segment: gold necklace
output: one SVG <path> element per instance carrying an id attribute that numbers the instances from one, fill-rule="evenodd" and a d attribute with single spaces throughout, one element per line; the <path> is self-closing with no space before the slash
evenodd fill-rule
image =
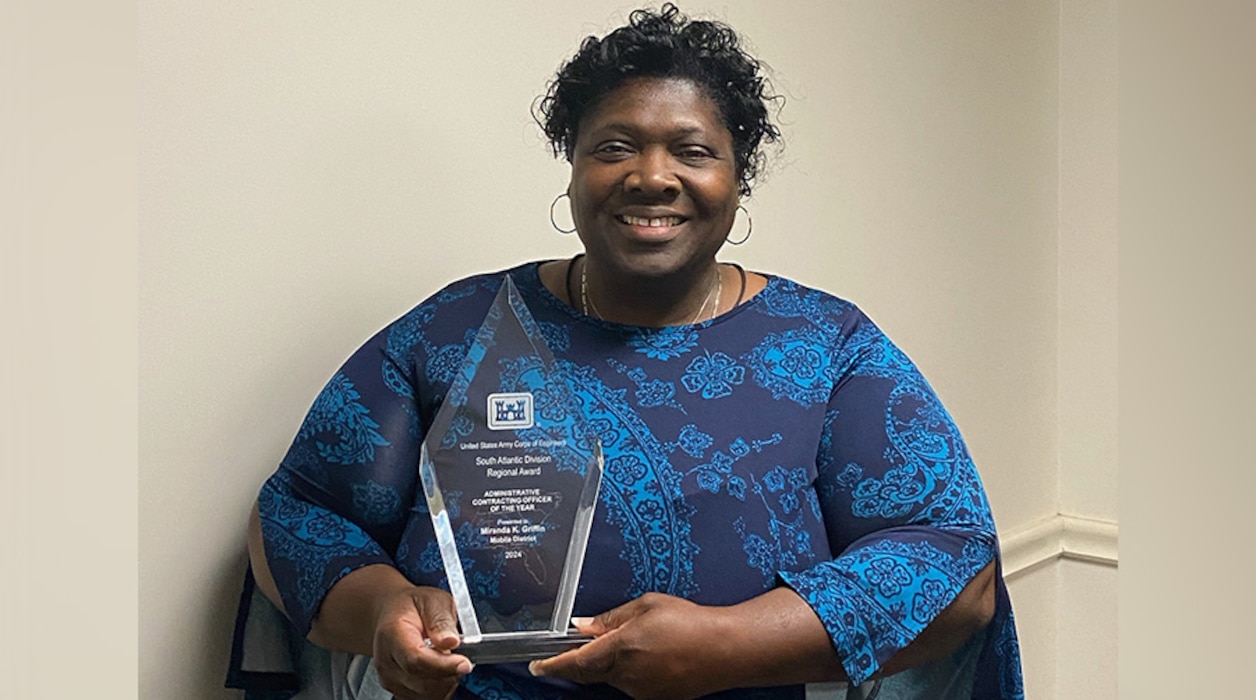
<path id="1" fill-rule="evenodd" d="M 587 278 L 586 274 L 587 268 L 587 261 L 581 268 L 581 275 L 580 284 L 582 308 L 582 312 L 588 315 L 592 315 L 599 319 L 603 319 L 602 315 L 591 302 L 587 292 Z M 592 309 L 592 314 L 589 313 Z"/>
<path id="2" fill-rule="evenodd" d="M 719 270 L 719 265 L 717 262 L 716 273 L 716 278 L 708 294 L 689 323 L 689 325 L 695 325 L 712 299 L 715 298 L 715 306 L 708 320 L 712 319 L 717 315 L 719 306 L 719 298 L 722 291 L 722 276 Z M 591 315 L 601 320 L 606 320 L 588 295 L 587 274 L 587 261 L 581 267 L 580 291 L 582 312 L 587 315 Z"/>
<path id="3" fill-rule="evenodd" d="M 719 298 L 722 291 L 722 277 L 718 264 L 715 270 L 716 276 L 716 283 L 708 294 L 708 295 L 689 324 L 692 325 L 696 324 L 703 311 L 713 297 L 715 300 L 715 307 L 712 311 L 711 315 L 707 320 L 713 319 L 718 311 L 719 303 Z"/>

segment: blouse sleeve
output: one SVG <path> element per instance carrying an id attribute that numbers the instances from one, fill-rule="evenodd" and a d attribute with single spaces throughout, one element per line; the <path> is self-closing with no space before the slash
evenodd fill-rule
<path id="1" fill-rule="evenodd" d="M 315 400 L 277 471 L 263 485 L 258 501 L 267 561 L 289 616 L 300 634 L 307 635 L 325 594 L 343 575 L 369 564 L 391 564 L 415 493 L 416 468 L 422 434 L 412 376 L 390 351 L 387 328 L 364 345 L 332 376 Z"/>
<path id="2" fill-rule="evenodd" d="M 847 339 L 838 352 L 838 379 L 828 403 L 817 459 L 817 492 L 834 559 L 800 572 L 779 572 L 780 578 L 810 604 L 826 628 L 853 685 L 864 682 L 892 656 L 910 643 L 997 553 L 994 523 L 978 474 L 956 426 L 916 367 L 869 319 L 855 311 L 843 334 Z"/>

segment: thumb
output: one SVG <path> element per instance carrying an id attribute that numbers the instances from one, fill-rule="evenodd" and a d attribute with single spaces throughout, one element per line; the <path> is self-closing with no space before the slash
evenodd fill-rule
<path id="1" fill-rule="evenodd" d="M 638 601 L 634 600 L 602 613 L 592 618 L 584 617 L 572 617 L 572 623 L 580 633 L 594 636 L 601 636 L 613 629 L 618 628 L 637 615 Z"/>
<path id="2" fill-rule="evenodd" d="M 452 597 L 446 592 L 437 589 L 432 592 L 424 591 L 414 599 L 426 635 L 430 641 L 433 648 L 441 650 L 452 650 L 459 645 L 460 639 L 457 629 L 457 617 L 456 610 Z"/>

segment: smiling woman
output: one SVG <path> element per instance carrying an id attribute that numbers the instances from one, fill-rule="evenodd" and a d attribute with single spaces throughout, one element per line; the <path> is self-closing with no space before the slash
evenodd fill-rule
<path id="1" fill-rule="evenodd" d="M 574 221 L 586 252 L 581 273 L 587 281 L 587 298 L 604 320 L 659 328 L 714 315 L 734 304 L 731 298 L 712 297 L 726 274 L 714 259 L 732 226 L 738 203 L 738 181 L 731 135 L 721 122 L 715 105 L 693 82 L 672 78 L 641 78 L 629 81 L 604 98 L 582 122 L 572 158 L 571 182 L 568 189 Z"/>
<path id="2" fill-rule="evenodd" d="M 258 586 L 297 631 L 326 652 L 307 647 L 302 668 L 319 662 L 326 694 L 337 698 L 556 697 L 801 697 L 807 683 L 847 682 L 852 697 L 881 690 L 896 697 L 1019 698 L 1020 666 L 1010 604 L 1000 575 L 994 522 L 975 467 L 956 426 L 916 367 L 855 305 L 831 294 L 716 260 L 762 160 L 760 145 L 776 138 L 759 69 L 727 25 L 687 18 L 669 4 L 659 12 L 634 11 L 627 26 L 585 42 L 552 83 L 538 116 L 556 154 L 570 161 L 569 205 L 585 253 L 568 260 L 535 262 L 453 283 L 377 334 L 347 361 L 319 397 L 278 470 L 264 485 L 250 529 L 250 558 Z M 509 276 L 544 336 L 569 393 L 547 386 L 537 393 L 537 411 L 556 418 L 580 412 L 603 447 L 606 465 L 572 624 L 594 641 L 532 664 L 472 664 L 458 649 L 457 617 L 417 478 L 420 447 L 491 304 Z M 480 571 L 475 584 L 495 590 L 494 572 Z"/>
<path id="3" fill-rule="evenodd" d="M 742 50 L 736 32 L 718 22 L 689 21 L 669 5 L 659 13 L 635 12 L 629 24 L 601 39 L 589 38 L 551 84 L 538 116 L 555 152 L 570 161 L 573 175 L 567 192 L 587 258 L 581 262 L 582 300 L 602 318 L 640 326 L 661 327 L 715 316 L 745 300 L 763 287 L 764 278 L 715 263 L 715 256 L 732 227 L 741 196 L 748 196 L 763 159 L 762 143 L 776 140 L 780 133 L 769 117 L 766 103 L 771 100 L 757 60 Z M 554 265 L 541 269 L 547 286 L 554 290 L 561 267 Z"/>

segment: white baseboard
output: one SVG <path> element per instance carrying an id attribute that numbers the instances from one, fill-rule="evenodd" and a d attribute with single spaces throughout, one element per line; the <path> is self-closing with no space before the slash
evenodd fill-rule
<path id="1" fill-rule="evenodd" d="M 1064 558 L 1112 566 L 1118 566 L 1118 523 L 1075 516 L 1061 513 L 1001 536 L 1004 577 L 1011 578 L 1054 560 Z"/>

